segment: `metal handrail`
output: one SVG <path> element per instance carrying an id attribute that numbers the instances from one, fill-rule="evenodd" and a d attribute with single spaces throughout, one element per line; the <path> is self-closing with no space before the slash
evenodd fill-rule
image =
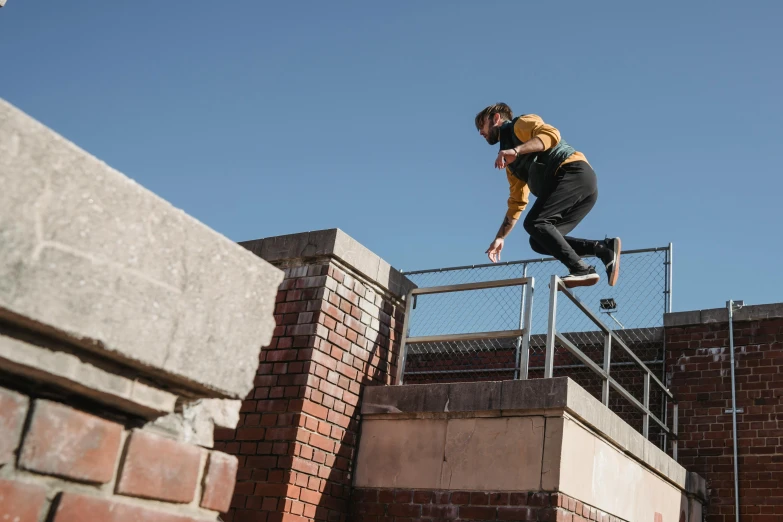
<path id="1" fill-rule="evenodd" d="M 480 268 L 519 265 L 554 261 L 558 260 L 553 257 L 540 257 L 521 260 L 458 266 L 408 271 L 401 271 L 400 273 L 407 276 L 430 273 L 435 273 Z M 623 250 L 623 255 L 646 253 L 653 252 L 670 251 L 672 247 L 670 243 L 667 247 L 657 247 L 637 249 Z M 595 256 L 584 256 L 586 258 Z"/>
<path id="2" fill-rule="evenodd" d="M 550 283 L 549 318 L 547 331 L 544 378 L 553 378 L 555 345 L 558 341 L 581 362 L 602 378 L 602 401 L 605 406 L 609 407 L 609 391 L 611 387 L 643 413 L 643 436 L 649 439 L 649 423 L 651 419 L 663 429 L 665 436 L 670 436 L 672 440 L 673 458 L 677 460 L 678 407 L 675 397 L 630 348 L 622 340 L 615 332 L 601 321 L 598 317 L 567 289 L 562 280 L 558 276 L 552 275 Z M 599 365 L 556 329 L 557 302 L 558 296 L 561 292 L 581 310 L 605 334 L 603 366 Z M 611 363 L 611 351 L 613 342 L 617 344 L 630 356 L 632 360 L 645 374 L 644 378 L 643 403 L 632 395 L 610 375 Z M 662 422 L 650 409 L 650 387 L 654 382 L 673 403 L 672 429 L 667 426 L 666 417 Z"/>
<path id="3" fill-rule="evenodd" d="M 534 277 L 519 278 L 433 287 L 415 288 L 408 293 L 406 299 L 406 308 L 403 325 L 403 335 L 401 341 L 398 365 L 397 382 L 400 386 L 403 382 L 409 345 L 419 343 L 445 342 L 456 341 L 471 341 L 485 339 L 512 338 L 518 338 L 515 361 L 516 366 L 514 370 L 516 379 L 526 379 L 528 374 L 530 333 L 531 329 L 534 286 Z M 510 286 L 523 286 L 523 296 L 521 300 L 520 320 L 519 329 L 500 331 L 409 337 L 409 321 L 413 303 L 418 295 L 454 292 L 505 287 Z"/>

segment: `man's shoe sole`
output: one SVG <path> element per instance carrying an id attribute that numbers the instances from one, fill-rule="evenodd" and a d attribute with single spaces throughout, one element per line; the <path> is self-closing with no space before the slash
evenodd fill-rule
<path id="1" fill-rule="evenodd" d="M 609 280 L 608 282 L 609 286 L 615 286 L 619 277 L 620 270 L 621 246 L 621 241 L 619 237 L 614 239 L 614 242 L 616 247 L 614 257 L 614 261 L 611 273 L 609 276 Z"/>
<path id="2" fill-rule="evenodd" d="M 570 288 L 586 286 L 592 286 L 596 284 L 600 281 L 600 276 L 596 275 L 595 277 L 580 279 L 563 279 L 562 281 L 565 287 L 570 289 Z"/>

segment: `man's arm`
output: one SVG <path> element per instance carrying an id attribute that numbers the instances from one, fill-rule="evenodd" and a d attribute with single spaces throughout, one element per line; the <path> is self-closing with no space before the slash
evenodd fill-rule
<path id="1" fill-rule="evenodd" d="M 529 197 L 529 188 L 525 182 L 517 178 L 507 171 L 507 177 L 509 184 L 508 210 L 494 240 L 486 252 L 489 258 L 492 262 L 496 262 L 500 260 L 500 254 L 504 245 L 504 240 L 515 226 L 528 203 Z"/>
<path id="2" fill-rule="evenodd" d="M 560 140 L 560 134 L 558 129 L 544 122 L 537 114 L 520 116 L 514 124 L 514 132 L 517 137 L 523 144 L 514 148 L 500 151 L 495 163 L 495 168 L 503 168 L 512 162 L 516 160 L 518 156 L 530 153 L 548 150 L 558 144 Z"/>

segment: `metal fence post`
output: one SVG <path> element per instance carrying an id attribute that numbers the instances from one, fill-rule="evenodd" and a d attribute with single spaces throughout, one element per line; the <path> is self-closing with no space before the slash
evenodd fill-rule
<path id="1" fill-rule="evenodd" d="M 527 379 L 527 366 L 524 364 L 525 356 L 522 352 L 524 351 L 524 336 L 517 338 L 515 346 L 515 362 L 516 368 L 514 374 L 514 379 Z M 524 329 L 525 311 L 526 307 L 527 285 L 526 283 L 522 288 L 520 303 L 519 325 L 519 329 Z M 527 271 L 527 262 L 523 265 L 522 278 L 526 277 Z"/>
<path id="2" fill-rule="evenodd" d="M 606 334 L 604 345 L 604 355 L 603 368 L 606 375 L 602 384 L 602 401 L 604 405 L 608 407 L 609 403 L 609 398 L 610 386 L 609 381 L 611 361 L 612 338 L 612 334 Z"/>
<path id="3" fill-rule="evenodd" d="M 673 452 L 672 452 L 674 461 L 678 461 L 678 405 L 675 401 L 673 404 L 673 422 L 672 431 L 673 435 L 672 440 Z"/>
<path id="4" fill-rule="evenodd" d="M 403 322 L 402 338 L 400 346 L 400 352 L 398 357 L 397 380 L 397 385 L 403 385 L 403 380 L 406 360 L 407 356 L 407 346 L 406 341 L 409 336 L 409 332 L 410 316 L 412 309 L 411 305 L 413 298 L 412 292 L 409 292 L 406 297 L 405 314 Z"/>
<path id="5" fill-rule="evenodd" d="M 534 278 L 530 278 L 529 282 L 524 286 L 527 290 L 525 298 L 525 305 L 524 321 L 522 327 L 524 331 L 522 338 L 521 349 L 522 361 L 521 359 L 520 379 L 528 379 L 530 347 L 530 339 L 532 327 L 532 313 L 534 293 Z"/>
<path id="6" fill-rule="evenodd" d="M 647 440 L 649 437 L 649 420 L 650 378 L 650 371 L 646 370 L 644 378 L 644 396 L 643 398 L 645 411 L 643 415 L 643 435 Z"/>
<path id="7" fill-rule="evenodd" d="M 552 275 L 550 281 L 550 295 L 549 310 L 548 325 L 546 341 L 545 367 L 544 374 L 544 378 L 553 378 L 553 371 L 555 344 L 557 301 L 560 281 L 557 275 Z"/>

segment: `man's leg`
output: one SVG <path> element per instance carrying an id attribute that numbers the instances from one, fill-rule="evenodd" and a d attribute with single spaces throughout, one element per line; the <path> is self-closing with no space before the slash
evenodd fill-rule
<path id="1" fill-rule="evenodd" d="M 547 253 L 560 261 L 573 273 L 587 270 L 588 266 L 565 238 L 563 234 L 572 231 L 589 212 L 598 199 L 596 175 L 586 162 L 575 162 L 561 166 L 550 185 L 535 201 L 523 223 L 524 228 L 531 235 L 531 246 L 539 246 Z M 578 241 L 574 241 L 576 247 L 583 252 L 588 246 Z M 589 255 L 586 251 L 583 255 Z"/>
<path id="2" fill-rule="evenodd" d="M 552 255 L 568 267 L 572 281 L 565 281 L 576 284 L 594 284 L 598 279 L 597 274 L 582 260 L 581 256 L 596 255 L 606 264 L 611 286 L 615 283 L 618 274 L 620 246 L 619 239 L 600 241 L 582 239 L 564 236 L 575 228 L 593 208 L 598 196 L 596 175 L 587 162 L 575 162 L 562 166 L 552 181 L 552 185 L 536 201 L 524 222 L 524 226 L 531 236 L 530 240 L 531 248 L 539 253 Z"/>

